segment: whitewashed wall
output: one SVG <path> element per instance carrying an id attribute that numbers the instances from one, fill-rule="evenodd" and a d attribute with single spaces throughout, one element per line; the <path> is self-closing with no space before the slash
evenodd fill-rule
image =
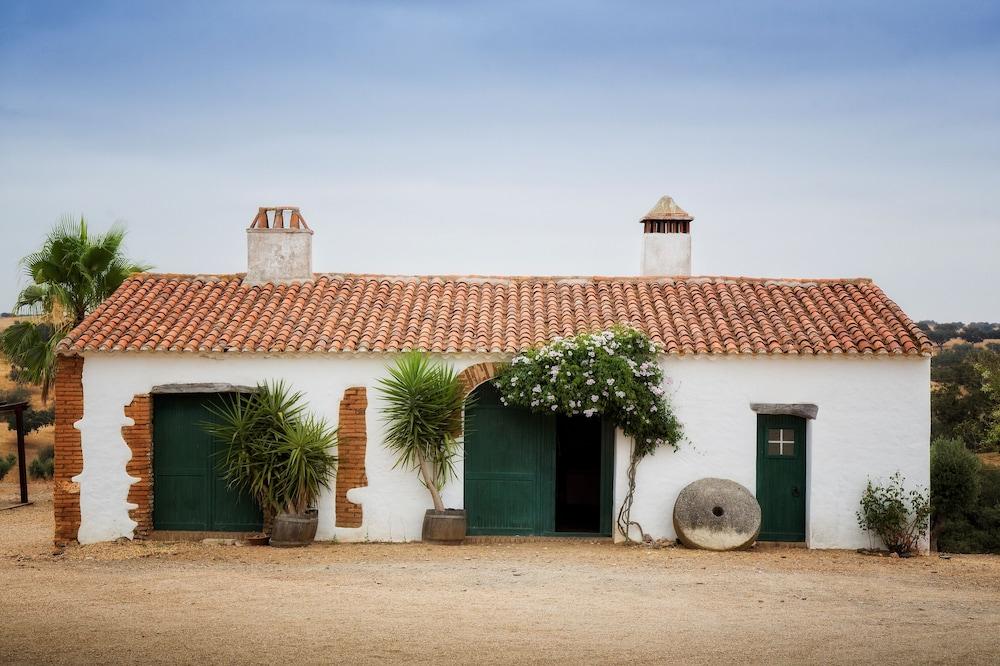
<path id="1" fill-rule="evenodd" d="M 750 408 L 750 403 L 813 403 L 819 407 L 817 419 L 807 421 L 807 544 L 814 548 L 855 548 L 869 545 L 867 536 L 857 526 L 855 513 L 868 477 L 885 478 L 900 470 L 909 482 L 929 487 L 930 369 L 929 358 L 844 356 L 820 357 L 673 357 L 662 362 L 672 400 L 688 439 L 676 453 L 666 447 L 640 463 L 637 475 L 637 490 L 632 516 L 652 536 L 675 538 L 671 509 L 682 487 L 705 476 L 733 479 L 755 492 L 756 480 L 756 415 Z M 616 507 L 623 499 L 630 442 L 619 431 L 616 448 Z"/>
<path id="2" fill-rule="evenodd" d="M 692 357 L 664 359 L 663 365 L 672 382 L 667 387 L 689 438 L 678 452 L 662 451 L 640 463 L 634 516 L 653 537 L 674 537 L 670 513 L 676 496 L 686 483 L 707 476 L 731 478 L 754 490 L 756 457 L 756 416 L 749 408 L 750 402 L 815 403 L 820 407 L 817 420 L 809 422 L 807 538 L 812 548 L 857 547 L 868 543 L 855 524 L 854 511 L 868 475 L 887 476 L 898 469 L 914 482 L 928 484 L 929 359 L 829 357 Z M 375 384 L 391 357 L 379 355 L 262 356 L 258 355 L 209 356 L 153 353 L 149 354 L 88 354 L 83 368 L 84 418 L 79 422 L 85 467 L 76 479 L 81 485 L 81 544 L 132 536 L 135 524 L 128 516 L 127 490 L 134 479 L 124 472 L 130 452 L 121 435 L 121 426 L 132 424 L 123 411 L 132 398 L 162 384 L 218 382 L 249 385 L 265 379 L 285 379 L 305 394 L 311 408 L 335 426 L 344 389 L 354 386 L 368 386 L 367 445 L 366 464 L 369 487 L 350 491 L 349 497 L 363 504 L 364 522 L 361 528 L 336 528 L 332 490 L 320 499 L 319 539 L 394 541 L 419 539 L 423 511 L 431 506 L 429 497 L 413 472 L 392 468 L 393 459 L 381 445 L 383 428 Z M 630 442 L 619 433 L 616 449 L 615 493 L 617 510 L 623 495 Z M 464 483 L 460 475 L 444 491 L 447 506 L 462 508 Z M 447 358 L 458 370 L 496 356 L 451 355 Z"/>
<path id="3" fill-rule="evenodd" d="M 124 472 L 130 452 L 121 435 L 121 426 L 133 424 L 124 414 L 124 408 L 136 394 L 148 393 L 155 385 L 210 382 L 252 385 L 266 379 L 283 379 L 304 393 L 311 409 L 334 426 L 338 423 L 340 402 L 347 387 L 368 386 L 367 445 L 366 462 L 369 487 L 350 491 L 350 498 L 363 503 L 365 524 L 360 528 L 335 528 L 333 490 L 323 494 L 319 502 L 320 522 L 317 539 L 401 541 L 419 539 L 424 509 L 432 507 L 429 496 L 413 472 L 393 468 L 393 459 L 381 444 L 383 428 L 375 382 L 385 375 L 386 356 L 334 355 L 269 356 L 253 355 L 211 356 L 151 353 L 147 354 L 87 354 L 83 369 L 84 417 L 76 426 L 80 429 L 84 463 L 82 474 L 75 478 L 80 482 L 81 522 L 78 541 L 88 543 L 132 536 L 135 525 L 126 512 L 134 506 L 126 502 L 129 485 L 135 481 Z M 445 489 L 444 500 L 450 506 L 461 507 L 463 482 L 459 477 Z M 470 355 L 449 357 L 458 370 L 488 358 Z"/>

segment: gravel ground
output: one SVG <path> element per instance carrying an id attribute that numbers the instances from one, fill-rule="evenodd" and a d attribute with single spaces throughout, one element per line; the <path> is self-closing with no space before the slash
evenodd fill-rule
<path id="1" fill-rule="evenodd" d="M 189 544 L 103 544 L 69 549 L 55 556 L 51 547 L 51 492 L 43 485 L 35 485 L 36 506 L 0 512 L 0 661 L 7 663 L 199 662 L 210 663 L 293 661 L 300 662 L 606 662 L 683 660 L 687 662 L 771 662 L 996 663 L 1000 656 L 1000 558 L 987 556 L 923 557 L 904 560 L 863 556 L 852 552 L 785 550 L 718 554 L 684 550 L 557 542 L 440 547 L 378 544 L 319 544 L 299 550 Z"/>

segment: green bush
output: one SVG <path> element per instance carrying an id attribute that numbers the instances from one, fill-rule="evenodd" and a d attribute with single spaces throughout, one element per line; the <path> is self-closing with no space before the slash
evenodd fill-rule
<path id="1" fill-rule="evenodd" d="M 0 457 L 0 481 L 4 478 L 9 470 L 13 467 L 16 462 L 17 458 L 14 454 L 10 454 L 5 458 Z"/>
<path id="2" fill-rule="evenodd" d="M 945 552 L 964 553 L 1000 553 L 1000 468 L 981 467 L 978 472 L 979 491 L 977 500 L 968 508 L 945 523 L 942 527 L 937 539 L 938 549 Z"/>
<path id="3" fill-rule="evenodd" d="M 975 454 L 968 450 L 960 440 L 940 438 L 932 442 L 930 455 L 931 497 L 935 521 L 944 520 L 961 513 L 972 507 L 978 498 L 980 490 L 980 479 L 979 474 L 981 463 Z"/>
<path id="4" fill-rule="evenodd" d="M 53 446 L 49 445 L 41 448 L 35 459 L 30 463 L 28 471 L 31 479 L 52 479 L 54 475 L 54 450 Z"/>
<path id="5" fill-rule="evenodd" d="M 915 552 L 919 540 L 928 532 L 928 522 L 931 512 L 930 500 L 927 492 L 919 489 L 905 490 L 903 475 L 898 472 L 891 476 L 886 484 L 874 484 L 870 479 L 861 499 L 861 509 L 857 514 L 858 523 L 861 528 L 878 537 L 889 551 L 901 554 Z"/>

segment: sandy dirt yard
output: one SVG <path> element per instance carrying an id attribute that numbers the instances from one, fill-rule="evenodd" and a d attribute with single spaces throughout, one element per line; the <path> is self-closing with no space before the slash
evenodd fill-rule
<path id="1" fill-rule="evenodd" d="M 984 556 L 924 557 L 903 560 L 863 556 L 855 553 L 784 550 L 722 554 L 594 543 L 556 542 L 459 546 L 319 544 L 299 550 L 192 544 L 152 543 L 75 547 L 55 556 L 51 546 L 51 490 L 44 484 L 34 484 L 35 506 L 0 513 L 0 663 L 208 662 L 575 662 L 765 662 L 996 663 L 1000 658 L 1000 558 Z M 13 494 L 9 480 L 0 484 L 0 497 Z"/>

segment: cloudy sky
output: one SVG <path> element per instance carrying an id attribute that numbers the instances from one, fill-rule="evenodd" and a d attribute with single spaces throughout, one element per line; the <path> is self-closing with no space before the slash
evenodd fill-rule
<path id="1" fill-rule="evenodd" d="M 1000 321 L 1000 7 L 988 2 L 524 2 L 59 2 L 6 0 L 0 4 L 0 267 L 0 310 L 9 308 L 23 279 L 14 261 L 37 246 L 46 229 L 63 215 L 85 215 L 95 227 L 126 221 L 131 254 L 167 272 L 235 272 L 245 269 L 245 229 L 259 204 L 298 204 L 315 233 L 315 268 L 320 271 L 509 274 L 635 274 L 639 268 L 640 216 L 666 193 L 693 214 L 694 271 L 699 274 L 811 277 L 871 276 L 916 319 Z"/>

